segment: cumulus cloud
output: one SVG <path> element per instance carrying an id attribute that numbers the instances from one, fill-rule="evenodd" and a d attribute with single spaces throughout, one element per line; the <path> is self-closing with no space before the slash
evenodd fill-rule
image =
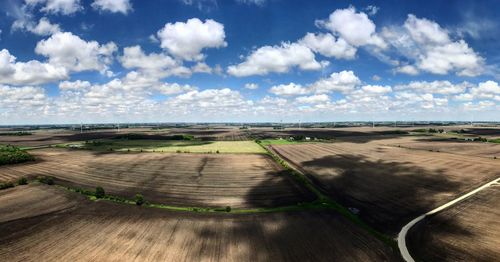
<path id="1" fill-rule="evenodd" d="M 205 73 L 210 74 L 214 71 L 213 70 L 210 66 L 203 62 L 198 62 L 192 67 L 192 71 L 196 73 Z"/>
<path id="2" fill-rule="evenodd" d="M 276 95 L 283 96 L 292 96 L 308 94 L 309 90 L 305 88 L 298 84 L 296 84 L 292 82 L 292 83 L 287 84 L 283 84 L 271 87 L 269 91 L 270 92 Z"/>
<path id="3" fill-rule="evenodd" d="M 386 48 L 386 44 L 382 38 L 376 33 L 376 26 L 364 12 L 356 12 L 355 8 L 351 6 L 351 7 L 344 9 L 338 9 L 331 13 L 328 19 L 315 21 L 320 26 L 330 30 L 334 34 L 338 35 L 347 41 L 351 45 L 357 47 L 367 45 L 372 45 L 381 48 Z"/>
<path id="4" fill-rule="evenodd" d="M 435 74 L 447 74 L 450 72 L 455 72 L 459 75 L 464 76 L 476 76 L 484 72 L 484 59 L 480 56 L 463 40 L 453 41 L 450 36 L 448 31 L 435 22 L 424 18 L 418 18 L 410 13 L 403 26 L 399 27 L 398 26 L 386 27 L 382 30 L 382 35 L 386 42 L 390 44 L 397 54 L 401 55 L 413 62 L 412 64 L 402 65 L 396 68 L 396 72 L 415 75 L 421 70 Z"/>
<path id="5" fill-rule="evenodd" d="M 227 72 L 231 75 L 241 77 L 255 75 L 265 75 L 271 73 L 271 72 L 282 73 L 288 72 L 292 67 L 297 67 L 303 70 L 317 70 L 322 68 L 322 66 L 319 62 L 315 60 L 315 54 L 307 47 L 297 43 L 288 43 L 284 42 L 279 46 L 264 46 L 259 48 L 246 57 L 245 61 L 237 65 L 229 66 Z"/>
<path id="6" fill-rule="evenodd" d="M 79 90 L 86 89 L 90 87 L 91 87 L 91 83 L 87 81 L 77 80 L 75 81 L 64 81 L 59 83 L 59 89 L 64 90 Z"/>
<path id="7" fill-rule="evenodd" d="M 322 93 L 339 92 L 346 93 L 350 91 L 353 91 L 355 87 L 361 83 L 360 79 L 355 75 L 353 71 L 345 71 L 332 73 L 329 77 L 321 79 L 308 86 L 313 90 L 317 93 Z"/>
<path id="8" fill-rule="evenodd" d="M 119 13 L 126 14 L 130 11 L 132 11 L 132 6 L 130 2 L 130 0 L 95 0 L 91 5 L 94 9 L 103 11 L 107 11 L 113 13 Z"/>
<path id="9" fill-rule="evenodd" d="M 334 57 L 338 59 L 352 59 L 355 57 L 357 49 L 349 44 L 342 38 L 335 39 L 333 35 L 328 33 L 324 34 L 321 33 L 319 34 L 308 33 L 298 42 L 306 46 L 315 52 L 319 53 L 324 56 L 329 57 Z"/>
<path id="10" fill-rule="evenodd" d="M 224 27 L 222 24 L 210 19 L 208 19 L 203 22 L 197 18 L 191 18 L 185 22 L 167 23 L 162 29 L 158 31 L 157 36 L 161 43 L 161 47 L 168 51 L 172 55 L 181 59 L 192 61 L 201 60 L 206 56 L 200 52 L 206 48 L 217 48 L 226 47 Z"/>
<path id="11" fill-rule="evenodd" d="M 313 104 L 324 103 L 329 101 L 329 99 L 328 95 L 324 94 L 318 94 L 320 95 L 304 96 L 298 97 L 294 100 L 299 103 L 309 104 Z"/>
<path id="12" fill-rule="evenodd" d="M 36 23 L 29 18 L 25 19 L 19 19 L 14 22 L 12 26 L 12 30 L 16 31 L 17 30 L 25 30 L 40 36 L 46 36 L 54 34 L 61 31 L 60 26 L 57 24 L 52 24 L 47 17 L 43 17 Z"/>
<path id="13" fill-rule="evenodd" d="M 434 81 L 430 82 L 426 81 L 413 81 L 409 83 L 404 85 L 399 85 L 395 86 L 395 90 L 411 90 L 422 93 L 429 93 L 447 95 L 458 94 L 464 92 L 467 88 L 472 86 L 469 82 L 464 82 L 457 84 L 453 84 L 448 81 Z"/>
<path id="14" fill-rule="evenodd" d="M 252 90 L 258 89 L 259 85 L 255 83 L 246 83 L 244 86 L 244 88 Z"/>
<path id="15" fill-rule="evenodd" d="M 14 85 L 35 85 L 47 83 L 68 78 L 68 72 L 64 67 L 60 67 L 50 64 L 40 62 L 36 60 L 31 60 L 27 62 L 17 62 L 15 56 L 11 55 L 7 49 L 0 50 L 0 83 Z"/>
<path id="16" fill-rule="evenodd" d="M 70 71 L 74 71 L 76 72 L 90 70 L 96 70 L 104 72 L 112 61 L 112 56 L 117 50 L 117 46 L 112 42 L 102 45 L 95 41 L 86 41 L 75 35 L 69 32 L 60 32 L 53 35 L 49 38 L 41 41 L 36 44 L 35 53 L 48 57 L 49 64 L 59 67 L 63 67 Z"/>
<path id="17" fill-rule="evenodd" d="M 43 7 L 39 10 L 47 13 L 58 14 L 69 15 L 77 12 L 83 10 L 83 6 L 81 4 L 81 0 L 25 0 L 26 5 L 33 7 L 40 5 Z"/>

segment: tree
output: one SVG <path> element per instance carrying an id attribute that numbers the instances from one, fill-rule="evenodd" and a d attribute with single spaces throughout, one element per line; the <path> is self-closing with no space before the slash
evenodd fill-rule
<path id="1" fill-rule="evenodd" d="M 140 206 L 144 204 L 144 198 L 142 194 L 136 194 L 135 197 L 135 201 L 136 205 Z"/>
<path id="2" fill-rule="evenodd" d="M 28 184 L 28 180 L 24 177 L 20 177 L 22 178 L 19 178 L 18 183 L 18 185 L 24 185 Z"/>
<path id="3" fill-rule="evenodd" d="M 103 188 L 99 186 L 97 187 L 96 188 L 95 193 L 95 197 L 98 198 L 103 198 L 105 196 L 105 192 Z"/>

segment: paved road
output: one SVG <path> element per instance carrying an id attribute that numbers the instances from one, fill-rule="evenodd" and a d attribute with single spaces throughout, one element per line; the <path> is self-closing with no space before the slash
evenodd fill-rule
<path id="1" fill-rule="evenodd" d="M 398 236 L 398 246 L 402 255 L 403 259 L 408 262 L 414 262 L 414 260 L 410 254 L 407 248 L 406 243 L 406 236 L 408 232 L 414 225 L 428 216 L 439 212 L 467 198 L 488 187 L 500 183 L 500 178 L 498 178 L 482 186 L 451 201 L 424 214 L 414 219 L 404 226 L 400 232 Z"/>

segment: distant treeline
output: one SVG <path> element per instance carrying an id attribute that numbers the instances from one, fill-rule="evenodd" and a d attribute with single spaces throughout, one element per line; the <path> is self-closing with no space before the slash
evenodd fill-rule
<path id="1" fill-rule="evenodd" d="M 194 140 L 194 136 L 190 135 L 183 135 L 185 134 L 179 135 L 153 135 L 141 134 L 131 133 L 129 134 L 125 134 L 116 136 L 112 139 L 134 140 Z"/>
<path id="2" fill-rule="evenodd" d="M 25 136 L 32 135 L 32 133 L 30 132 L 21 131 L 17 132 L 8 132 L 0 133 L 0 136 Z"/>

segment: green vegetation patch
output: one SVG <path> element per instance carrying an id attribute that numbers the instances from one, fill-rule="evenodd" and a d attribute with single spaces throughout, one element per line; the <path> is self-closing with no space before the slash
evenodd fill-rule
<path id="1" fill-rule="evenodd" d="M 5 165 L 10 164 L 21 163 L 29 161 L 34 161 L 34 157 L 27 152 L 17 147 L 13 146 L 1 146 L 0 144 L 0 165 Z"/>
<path id="2" fill-rule="evenodd" d="M 83 149 L 102 151 L 133 152 L 159 152 L 182 153 L 265 153 L 265 151 L 257 144 L 253 141 L 211 141 L 189 140 L 130 140 L 124 139 L 122 140 L 110 139 L 100 140 L 87 141 L 83 143 L 75 143 L 58 145 L 61 147 Z"/>

